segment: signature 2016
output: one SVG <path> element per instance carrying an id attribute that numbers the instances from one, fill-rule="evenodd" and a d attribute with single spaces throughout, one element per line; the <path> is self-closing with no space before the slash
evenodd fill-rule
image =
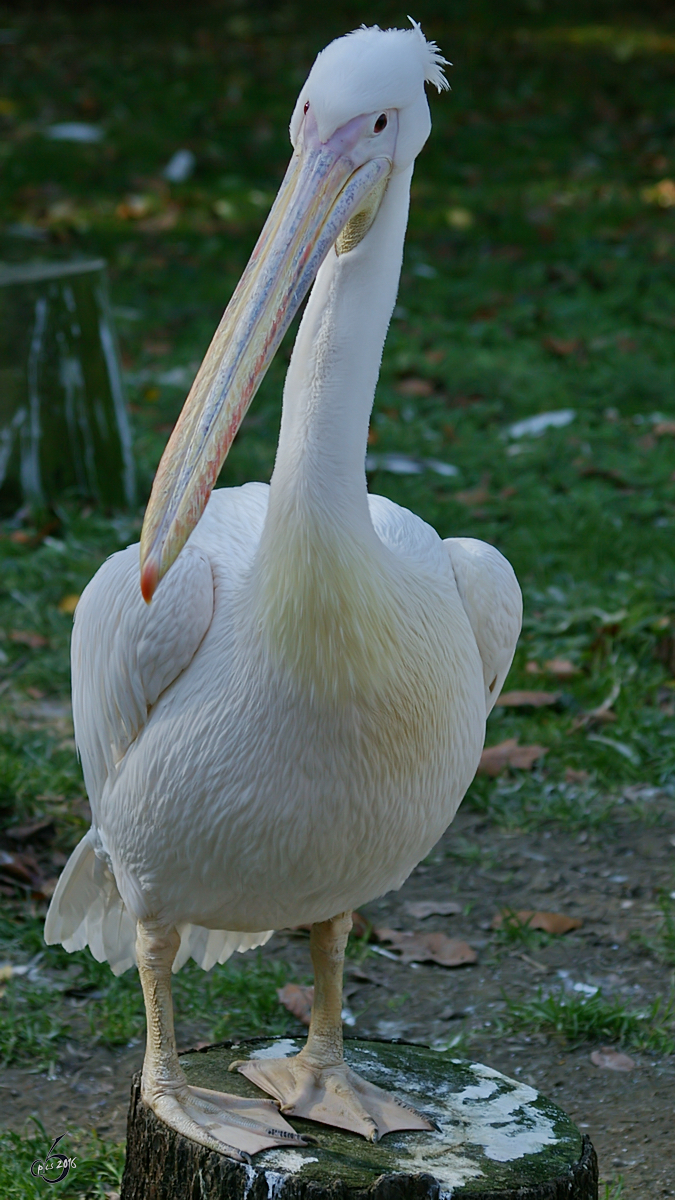
<path id="1" fill-rule="evenodd" d="M 31 1176 L 42 1179 L 48 1183 L 57 1183 L 65 1179 L 71 1169 L 76 1167 L 76 1159 L 65 1156 L 56 1150 L 57 1145 L 62 1139 L 64 1135 L 59 1135 L 53 1142 L 47 1155 L 43 1160 L 36 1159 L 31 1166 Z"/>

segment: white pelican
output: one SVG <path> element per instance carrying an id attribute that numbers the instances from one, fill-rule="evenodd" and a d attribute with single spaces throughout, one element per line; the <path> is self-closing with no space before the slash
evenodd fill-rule
<path id="1" fill-rule="evenodd" d="M 274 929 L 312 922 L 311 949 L 317 990 L 307 1044 L 298 1057 L 236 1064 L 287 1112 L 322 1121 L 375 1138 L 393 1129 L 430 1127 L 426 1120 L 352 1073 L 343 1061 L 340 1017 L 343 957 L 353 909 L 401 885 L 449 825 L 478 765 L 487 718 L 511 663 L 521 619 L 521 595 L 511 567 L 493 547 L 467 538 L 445 540 L 414 514 L 367 492 L 364 465 L 367 431 L 382 351 L 398 288 L 414 160 L 431 132 L 424 80 L 443 88 L 443 60 L 415 23 L 410 30 L 361 29 L 330 44 L 318 57 L 296 104 L 290 127 L 294 155 L 263 232 L 211 344 L 158 470 L 140 545 L 141 598 L 138 545 L 111 556 L 88 585 L 77 608 L 72 645 L 74 722 L 94 822 L 63 871 L 47 917 L 45 938 L 73 950 L 86 946 L 118 974 L 137 962 L 146 1005 L 148 1034 L 142 1085 L 143 1100 L 166 1123 L 198 1142 L 236 1157 L 297 1138 L 271 1100 L 251 1101 L 188 1087 L 176 1054 L 169 975 L 191 956 L 204 968 L 266 941 Z M 315 278 L 287 376 L 276 464 L 269 487 L 256 483 L 210 493 L 241 420 L 293 314 Z"/>

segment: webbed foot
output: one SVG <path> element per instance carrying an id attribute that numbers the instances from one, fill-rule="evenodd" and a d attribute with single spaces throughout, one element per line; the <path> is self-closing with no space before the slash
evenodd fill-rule
<path id="1" fill-rule="evenodd" d="M 249 1161 L 252 1154 L 277 1146 L 304 1145 L 303 1140 L 281 1115 L 274 1101 L 260 1098 L 251 1099 L 192 1086 L 185 1084 L 177 1088 L 143 1087 L 143 1100 L 165 1124 L 190 1139 L 238 1161 Z"/>
<path id="2" fill-rule="evenodd" d="M 309 1119 L 359 1134 L 371 1141 L 377 1141 L 386 1134 L 399 1130 L 431 1130 L 435 1127 L 424 1117 L 381 1088 L 366 1081 L 344 1062 L 322 1067 L 307 1061 L 301 1054 L 290 1058 L 236 1061 L 230 1064 L 230 1070 L 237 1070 L 281 1103 L 281 1113 Z"/>

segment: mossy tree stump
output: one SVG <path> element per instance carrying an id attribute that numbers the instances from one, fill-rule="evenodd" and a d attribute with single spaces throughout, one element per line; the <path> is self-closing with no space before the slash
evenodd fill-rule
<path id="1" fill-rule="evenodd" d="M 108 299 L 105 263 L 99 259 L 0 266 L 0 504 L 4 510 L 26 503 L 40 507 L 65 495 L 88 497 L 110 507 L 127 507 L 135 502 L 134 466 L 116 337 Z"/>
<path id="2" fill-rule="evenodd" d="M 378 1145 L 312 1122 L 291 1118 L 295 1129 L 312 1139 L 307 1147 L 269 1150 L 255 1156 L 251 1167 L 202 1148 L 167 1128 L 141 1101 L 139 1076 L 133 1080 L 128 1126 L 127 1159 L 120 1200 L 428 1200 L 596 1200 L 598 1195 L 597 1160 L 592 1146 L 561 1109 L 522 1082 L 511 1079 L 483 1065 L 456 1060 L 428 1048 L 397 1043 L 349 1040 L 344 1051 L 348 1062 L 367 1079 L 389 1089 L 432 1118 L 439 1131 L 389 1134 Z M 257 1040 L 224 1044 L 185 1054 L 181 1061 L 191 1084 L 251 1096 L 261 1094 L 245 1077 L 227 1072 L 233 1058 L 293 1054 L 303 1045 L 301 1039 Z"/>

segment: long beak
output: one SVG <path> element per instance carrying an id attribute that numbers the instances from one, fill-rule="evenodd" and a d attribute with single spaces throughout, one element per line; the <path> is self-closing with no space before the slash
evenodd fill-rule
<path id="1" fill-rule="evenodd" d="M 178 555 L 201 516 L 241 422 L 288 327 L 330 249 L 348 220 L 361 208 L 366 195 L 392 171 L 389 157 L 378 157 L 359 165 L 350 152 L 357 140 L 359 118 L 322 145 L 313 122 L 306 121 L 302 141 L 293 156 L 279 192 L 249 262 L 227 308 L 199 370 L 157 470 L 141 533 L 141 592 L 149 604 L 159 582 Z"/>

